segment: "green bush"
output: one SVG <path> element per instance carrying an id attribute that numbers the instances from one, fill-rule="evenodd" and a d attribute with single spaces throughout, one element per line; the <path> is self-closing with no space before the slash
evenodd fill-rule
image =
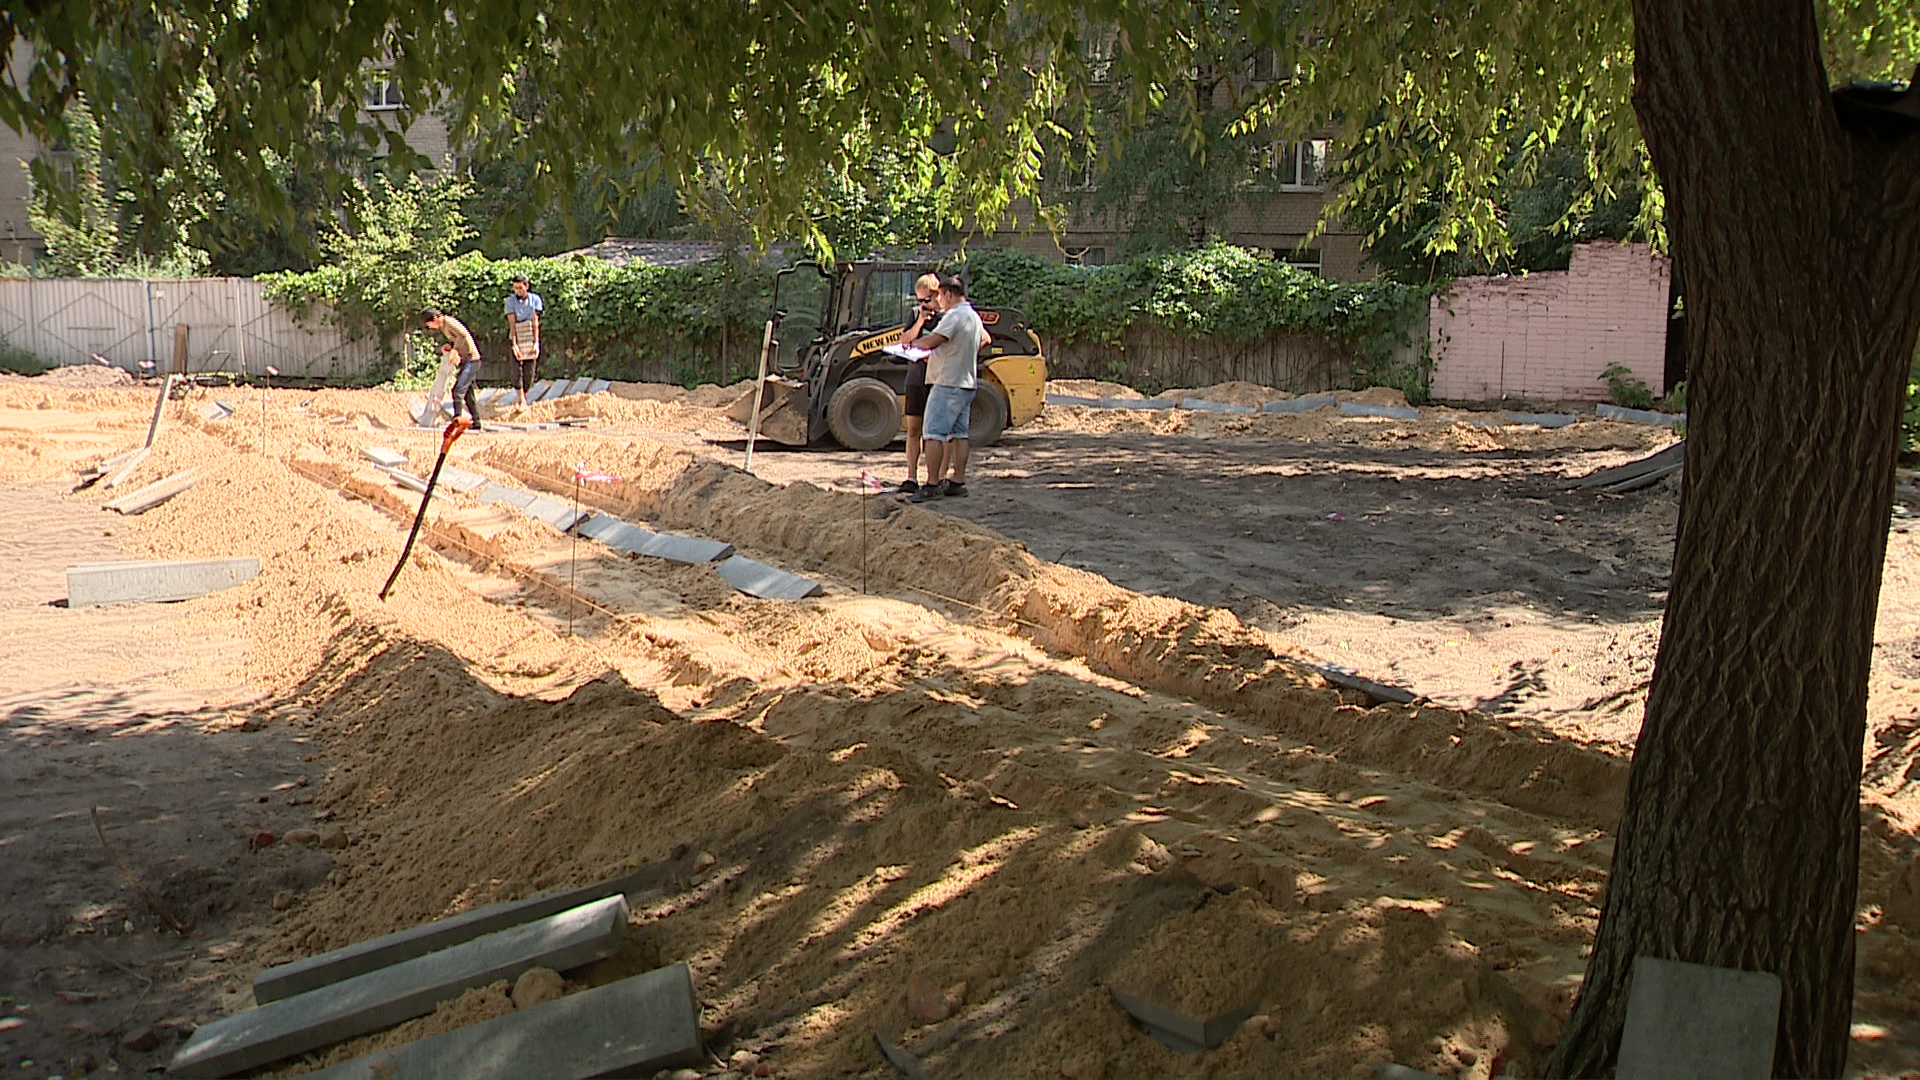
<path id="1" fill-rule="evenodd" d="M 638 263 L 618 267 L 587 257 L 490 260 L 474 252 L 438 261 L 344 252 L 342 261 L 309 272 L 263 275 L 270 301 L 310 318 L 317 304 L 327 304 L 350 330 L 376 330 L 387 343 L 392 369 L 399 372 L 407 338 L 426 341 L 416 319 L 420 305 L 432 303 L 467 323 L 487 356 L 506 355 L 503 301 L 515 276 L 525 274 L 546 303 L 541 329 L 546 353 L 563 369 L 615 378 L 636 370 L 690 384 L 741 375 L 751 361 L 771 302 L 772 268 L 739 260 L 715 260 L 690 267 L 664 268 Z M 1152 324 L 1176 333 L 1247 340 L 1273 332 L 1325 336 L 1353 348 L 1356 377 L 1373 384 L 1398 385 L 1414 400 L 1426 393 L 1427 362 L 1392 364 L 1394 346 L 1409 340 L 1430 295 L 1425 290 L 1390 282 L 1335 283 L 1237 247 L 1215 246 L 1105 267 L 1078 267 L 1005 252 L 978 252 L 948 265 L 967 272 L 978 303 L 1019 308 L 1038 332 L 1054 340 L 1113 343 L 1135 324 Z M 724 336 L 734 370 L 722 373 L 717 362 Z"/>
<path id="2" fill-rule="evenodd" d="M 1352 283 L 1331 281 L 1244 248 L 1219 244 L 1097 268 L 1067 265 L 1009 252 L 976 252 L 964 260 L 972 295 L 984 305 L 1017 307 L 1040 334 L 1065 341 L 1118 342 L 1130 326 L 1148 323 L 1178 333 L 1244 341 L 1274 333 L 1312 334 L 1340 342 L 1354 349 L 1357 377 L 1423 394 L 1429 368 L 1425 362 L 1395 365 L 1390 360 L 1395 347 L 1409 342 L 1432 294 L 1427 289 L 1386 281 Z"/>
<path id="3" fill-rule="evenodd" d="M 0 340 L 0 369 L 22 375 L 37 375 L 47 370 L 47 366 L 39 357 L 23 348 Z"/>
<path id="4" fill-rule="evenodd" d="M 1624 365 L 1614 361 L 1598 377 L 1608 383 L 1609 394 L 1614 404 L 1625 408 L 1652 409 L 1655 400 L 1650 387 Z"/>
<path id="5" fill-rule="evenodd" d="M 1920 354 L 1916 354 L 1910 366 L 1905 406 L 1903 414 L 1903 431 L 1902 450 L 1904 455 L 1920 455 Z"/>
<path id="6" fill-rule="evenodd" d="M 670 370 L 681 380 L 708 381 L 725 377 L 717 362 L 724 331 L 736 376 L 749 363 L 771 302 L 771 273 L 746 271 L 719 260 L 687 268 L 665 268 L 636 263 L 621 267 L 585 257 L 493 260 L 471 253 L 433 264 L 364 266 L 352 274 L 333 264 L 308 273 L 264 275 L 268 299 L 300 316 L 311 317 L 316 303 L 332 307 L 336 319 L 350 329 L 378 331 L 396 371 L 407 340 L 427 341 L 418 323 L 419 308 L 432 303 L 463 321 L 475 335 L 484 356 L 504 357 L 508 351 L 502 303 L 516 275 L 525 274 L 546 303 L 541 322 L 544 353 L 568 369 L 617 378 L 628 372 Z"/>

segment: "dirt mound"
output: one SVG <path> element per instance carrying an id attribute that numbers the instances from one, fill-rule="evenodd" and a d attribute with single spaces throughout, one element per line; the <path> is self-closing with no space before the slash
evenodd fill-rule
<path id="1" fill-rule="evenodd" d="M 595 499 L 668 528 L 698 528 L 750 552 L 776 552 L 792 569 L 820 569 L 857 580 L 864 573 L 885 587 L 951 606 L 957 616 L 1021 634 L 1058 653 L 1081 657 L 1104 674 L 1202 700 L 1217 708 L 1260 718 L 1292 736 L 1333 747 L 1352 759 L 1403 769 L 1529 807 L 1605 821 L 1616 811 L 1626 769 L 1618 759 L 1452 710 L 1383 706 L 1368 712 L 1347 705 L 1277 637 L 1246 626 L 1229 612 L 1128 592 L 1094 575 L 1042 562 L 1000 535 L 952 517 L 913 507 L 885 506 L 886 518 L 861 525 L 861 513 L 872 509 L 857 496 L 798 483 L 777 487 L 734 469 L 634 439 L 618 450 L 604 446 L 594 466 L 627 477 L 621 484 L 596 485 Z M 578 447 L 547 443 L 491 446 L 477 458 L 561 491 Z"/>
<path id="2" fill-rule="evenodd" d="M 131 373 L 120 368 L 96 364 L 76 364 L 54 367 L 33 378 L 36 385 L 75 388 L 99 388 L 133 386 L 135 379 Z"/>
<path id="3" fill-rule="evenodd" d="M 1132 387 L 1123 384 L 1091 379 L 1056 379 L 1047 381 L 1045 389 L 1046 394 L 1094 398 L 1142 399 L 1145 395 Z"/>
<path id="4" fill-rule="evenodd" d="M 1191 398 L 1220 403 L 1253 407 L 1257 408 L 1268 401 L 1288 399 L 1295 395 L 1245 381 L 1229 381 L 1209 386 L 1191 389 L 1170 389 L 1157 396 L 1163 399 L 1176 402 L 1187 398 Z"/>
<path id="5" fill-rule="evenodd" d="M 1277 1017 L 1311 1004 L 1311 1024 L 1245 1026 L 1212 1059 L 1227 1072 L 1362 1071 L 1379 1056 L 1430 1062 L 1442 1050 L 1476 1062 L 1503 1050 L 1524 1019 L 1483 989 L 1493 970 L 1423 909 L 1386 903 L 1352 912 L 1301 909 L 1290 870 L 1269 888 L 1211 889 L 1204 855 L 1155 840 L 1151 823 L 1075 826 L 1044 799 L 1014 802 L 933 771 L 901 751 L 842 734 L 831 694 L 767 717 L 782 740 L 730 723 L 685 723 L 619 676 L 605 676 L 558 702 L 502 697 L 475 683 L 460 661 L 430 645 L 350 626 L 334 639 L 325 669 L 354 671 L 302 698 L 329 721 L 321 732 L 337 765 L 323 805 L 353 826 L 333 887 L 315 893 L 280 925 L 291 955 L 330 946 L 543 887 L 581 882 L 646 865 L 661 885 L 635 897 L 644 950 L 694 965 L 710 1025 L 751 1034 L 750 1053 L 777 1048 L 783 1072 L 848 1074 L 872 1067 L 871 1030 L 902 1032 L 955 1069 L 1040 1075 L 1066 1068 L 1160 1075 L 1183 1071 L 1183 1059 L 1138 1033 L 1098 987 L 1103 980 L 1201 1016 L 1251 1003 Z M 909 1009 L 907 985 L 915 976 L 943 988 L 940 1007 L 962 1012 L 950 1025 Z M 509 1009 L 498 986 L 452 1010 L 474 1020 Z M 341 1047 L 304 1068 L 428 1031 L 423 1027 Z M 1028 1035 L 983 1040 L 1015 1016 L 1030 1018 Z"/>

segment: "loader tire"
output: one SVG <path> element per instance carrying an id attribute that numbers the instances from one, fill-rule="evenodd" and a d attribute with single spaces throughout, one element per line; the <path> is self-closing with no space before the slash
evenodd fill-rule
<path id="1" fill-rule="evenodd" d="M 873 378 L 856 378 L 845 383 L 836 390 L 829 402 L 826 414 L 828 428 L 834 439 L 849 450 L 873 450 L 887 446 L 901 431 L 903 408 L 898 394 L 885 383 Z"/>
<path id="2" fill-rule="evenodd" d="M 996 383 L 983 376 L 978 381 L 969 419 L 969 444 L 976 447 L 990 445 L 998 441 L 1009 423 L 1010 407 L 1006 394 Z"/>

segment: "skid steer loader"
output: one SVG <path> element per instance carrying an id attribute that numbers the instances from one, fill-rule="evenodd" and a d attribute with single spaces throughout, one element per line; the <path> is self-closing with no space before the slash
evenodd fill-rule
<path id="1" fill-rule="evenodd" d="M 802 262 L 777 273 L 768 374 L 764 384 L 727 409 L 728 417 L 750 428 L 757 397 L 760 402 L 759 437 L 791 445 L 807 445 L 829 439 L 849 449 L 870 450 L 886 446 L 902 432 L 906 365 L 881 349 L 899 340 L 915 309 L 914 281 L 926 268 L 921 264 L 875 261 L 841 263 L 832 276 L 818 263 Z M 969 420 L 972 446 L 995 443 L 1006 428 L 1026 423 L 1041 413 L 1048 370 L 1039 340 L 1016 310 L 977 307 L 987 333 L 979 358 L 978 387 Z"/>

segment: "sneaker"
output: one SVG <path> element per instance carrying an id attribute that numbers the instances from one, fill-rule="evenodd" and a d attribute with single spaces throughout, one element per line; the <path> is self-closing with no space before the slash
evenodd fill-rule
<path id="1" fill-rule="evenodd" d="M 968 491 L 964 483 L 957 483 L 951 480 L 944 480 L 941 485 L 945 497 L 963 498 L 968 496 Z"/>
<path id="2" fill-rule="evenodd" d="M 910 495 L 915 493 L 920 490 L 920 486 L 914 479 L 907 479 L 900 483 L 893 494 L 904 495 Z"/>
<path id="3" fill-rule="evenodd" d="M 908 501 L 914 503 L 923 503 L 939 499 L 945 496 L 946 492 L 944 486 L 940 484 L 931 484 L 919 488 L 917 492 L 909 497 Z"/>

